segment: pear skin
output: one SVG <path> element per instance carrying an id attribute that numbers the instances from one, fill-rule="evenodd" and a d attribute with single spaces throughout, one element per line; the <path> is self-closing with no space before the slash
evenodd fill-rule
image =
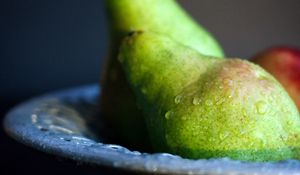
<path id="1" fill-rule="evenodd" d="M 300 141 L 300 117 L 295 105 L 281 85 L 268 73 L 258 66 L 247 61 L 239 59 L 219 59 L 206 56 L 164 35 L 145 31 L 147 32 L 137 32 L 124 40 L 120 51 L 119 58 L 128 81 L 136 97 L 137 102 L 142 110 L 153 146 L 157 152 L 168 152 L 192 159 L 226 157 L 246 161 L 275 161 L 296 158 L 299 151 Z"/>
<path id="2" fill-rule="evenodd" d="M 206 55 L 212 55 L 221 58 L 223 55 L 223 51 L 217 42 L 209 32 L 197 23 L 179 6 L 175 0 L 106 0 L 108 19 L 111 29 L 111 38 L 112 38 L 110 54 L 105 66 L 101 84 L 102 86 L 101 109 L 108 123 L 112 126 L 113 130 L 121 139 L 121 143 L 133 149 L 148 150 L 152 148 L 145 148 L 150 145 L 141 112 L 137 107 L 134 98 L 133 93 L 125 79 L 124 74 L 121 68 L 120 64 L 117 60 L 117 55 L 121 40 L 130 32 L 137 29 L 157 31 L 168 35 L 175 40 L 184 44 Z"/>
<path id="3" fill-rule="evenodd" d="M 165 34 L 177 41 L 182 43 L 198 51 L 203 54 L 222 58 L 224 55 L 222 50 L 219 44 L 209 32 L 189 16 L 179 5 L 175 0 L 106 0 L 107 9 L 112 29 L 115 35 L 121 39 L 131 31 L 142 30 L 149 30 Z"/>

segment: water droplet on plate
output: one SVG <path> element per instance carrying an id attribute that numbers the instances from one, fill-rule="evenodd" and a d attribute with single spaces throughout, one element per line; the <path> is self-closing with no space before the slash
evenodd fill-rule
<path id="1" fill-rule="evenodd" d="M 48 131 L 48 129 L 43 127 L 38 128 L 41 129 L 39 130 L 45 132 Z"/>
<path id="2" fill-rule="evenodd" d="M 150 171 L 155 171 L 153 172 L 157 171 L 157 167 L 156 166 L 153 162 L 147 161 L 145 165 L 145 168 Z"/>
<path id="3" fill-rule="evenodd" d="M 31 120 L 34 125 L 39 129 L 42 131 L 46 131 L 65 134 L 71 134 L 78 133 L 82 131 L 86 131 L 85 124 L 84 120 L 81 118 L 79 113 L 71 108 L 65 105 L 61 104 L 61 102 L 54 98 L 42 103 L 37 107 L 34 109 L 34 113 L 31 116 Z"/>
<path id="4" fill-rule="evenodd" d="M 37 115 L 36 114 L 32 114 L 31 119 L 33 124 L 34 122 L 34 124 L 37 123 Z"/>
<path id="5" fill-rule="evenodd" d="M 74 131 L 70 130 L 67 128 L 61 126 L 55 125 L 49 125 L 49 129 L 53 131 L 56 131 L 68 134 L 72 134 L 73 132 Z"/>
<path id="6" fill-rule="evenodd" d="M 142 155 L 139 151 L 133 151 L 130 153 L 137 156 Z"/>
<path id="7" fill-rule="evenodd" d="M 71 141 L 71 138 L 60 138 L 63 140 L 69 142 Z"/>
<path id="8" fill-rule="evenodd" d="M 117 150 L 121 148 L 121 147 L 117 145 L 111 145 L 113 144 L 109 145 L 106 145 L 107 147 L 113 149 Z"/>

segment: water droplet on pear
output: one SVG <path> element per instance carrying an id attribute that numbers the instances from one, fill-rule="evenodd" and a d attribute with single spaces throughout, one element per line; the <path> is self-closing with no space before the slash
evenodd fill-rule
<path id="1" fill-rule="evenodd" d="M 212 106 L 213 104 L 213 100 L 212 102 L 209 98 L 208 100 L 206 100 L 205 104 L 208 106 Z"/>
<path id="2" fill-rule="evenodd" d="M 174 100 L 175 104 L 178 104 L 182 101 L 183 97 L 184 96 L 179 95 L 177 96 L 176 96 Z"/>
<path id="3" fill-rule="evenodd" d="M 174 112 L 172 111 L 167 111 L 169 112 L 165 113 L 165 117 L 167 120 L 171 118 L 172 116 L 173 118 Z"/>
<path id="4" fill-rule="evenodd" d="M 192 104 L 193 103 L 195 105 L 199 105 L 201 102 L 202 101 L 201 98 L 197 97 L 194 97 L 193 100 Z"/>
<path id="5" fill-rule="evenodd" d="M 267 102 L 261 101 L 260 101 L 255 104 L 257 113 L 262 115 L 266 113 L 268 108 L 267 104 L 265 103 Z"/>

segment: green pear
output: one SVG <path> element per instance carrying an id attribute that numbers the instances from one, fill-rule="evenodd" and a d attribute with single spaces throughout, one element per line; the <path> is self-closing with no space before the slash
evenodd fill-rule
<path id="1" fill-rule="evenodd" d="M 136 106 L 133 94 L 126 81 L 120 65 L 117 59 L 117 55 L 121 40 L 130 32 L 137 29 L 156 31 L 167 35 L 175 40 L 204 54 L 219 57 L 223 57 L 223 52 L 219 45 L 212 35 L 196 22 L 179 6 L 175 0 L 106 0 L 107 9 L 111 31 L 112 39 L 110 55 L 106 63 L 102 79 L 102 84 L 101 109 L 107 120 L 111 125 L 116 133 L 122 140 L 123 144 L 128 145 L 135 149 L 143 149 L 144 146 L 149 145 L 148 138 L 145 125 L 140 112 Z"/>
<path id="2" fill-rule="evenodd" d="M 177 41 L 182 43 L 198 51 L 203 54 L 219 57 L 223 57 L 223 51 L 217 42 L 210 33 L 205 30 L 201 25 L 196 23 L 178 4 L 175 0 L 106 0 L 107 7 L 111 25 L 115 35 L 121 39 L 130 32 L 136 30 L 150 30 L 165 34 Z"/>
<path id="3" fill-rule="evenodd" d="M 120 50 L 119 58 L 128 81 L 136 97 L 137 102 L 142 110 L 153 146 L 155 150 L 177 154 L 187 158 L 205 158 L 226 157 L 247 161 L 274 161 L 295 158 L 300 144 L 300 117 L 295 105 L 281 85 L 269 74 L 258 66 L 247 61 L 239 59 L 219 59 L 206 56 L 164 35 L 145 31 L 140 31 L 132 34 L 125 39 Z"/>

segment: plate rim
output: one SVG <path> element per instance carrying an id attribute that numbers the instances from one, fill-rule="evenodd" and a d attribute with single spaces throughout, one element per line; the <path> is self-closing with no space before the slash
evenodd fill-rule
<path id="1" fill-rule="evenodd" d="M 243 162 L 235 160 L 231 160 L 226 158 L 216 159 L 203 159 L 195 160 L 185 159 L 178 156 L 172 156 L 171 154 L 161 153 L 154 154 L 142 153 L 131 151 L 123 147 L 116 149 L 111 145 L 90 140 L 90 145 L 83 145 L 79 144 L 75 150 L 68 148 L 68 146 L 75 144 L 61 139 L 60 135 L 56 135 L 50 132 L 44 132 L 35 127 L 28 128 L 30 125 L 30 118 L 33 109 L 40 103 L 50 98 L 56 98 L 61 99 L 72 96 L 74 98 L 78 98 L 87 94 L 84 93 L 90 93 L 89 95 L 101 94 L 100 89 L 102 88 L 97 84 L 93 84 L 51 92 L 29 99 L 12 108 L 6 115 L 3 121 L 4 129 L 7 134 L 15 140 L 43 152 L 54 155 L 86 163 L 118 168 L 131 171 L 137 172 L 166 174 L 170 173 L 175 174 L 238 174 L 277 174 L 273 170 L 268 173 L 267 168 L 262 171 L 263 165 L 269 167 L 275 167 L 285 161 L 277 162 L 268 162 L 264 163 L 250 162 Z M 223 171 L 217 168 L 215 169 L 202 167 L 203 169 L 190 170 L 184 169 L 178 172 L 178 167 L 174 169 L 167 166 L 159 165 L 155 164 L 155 160 L 159 158 L 160 154 L 164 154 L 165 159 L 172 161 L 181 161 L 186 164 L 195 162 L 204 163 L 209 167 L 209 162 L 217 162 L 230 163 L 230 165 L 241 166 L 257 168 L 247 173 L 242 171 L 223 168 Z M 300 174 L 300 161 L 296 160 L 291 160 L 294 165 L 293 169 L 287 174 Z M 132 160 L 127 160 L 127 162 L 116 164 L 118 158 L 125 161 L 129 158 L 125 156 L 132 156 Z M 92 152 L 84 154 L 76 151 L 85 149 Z M 149 165 L 142 164 L 145 158 L 151 160 Z"/>

